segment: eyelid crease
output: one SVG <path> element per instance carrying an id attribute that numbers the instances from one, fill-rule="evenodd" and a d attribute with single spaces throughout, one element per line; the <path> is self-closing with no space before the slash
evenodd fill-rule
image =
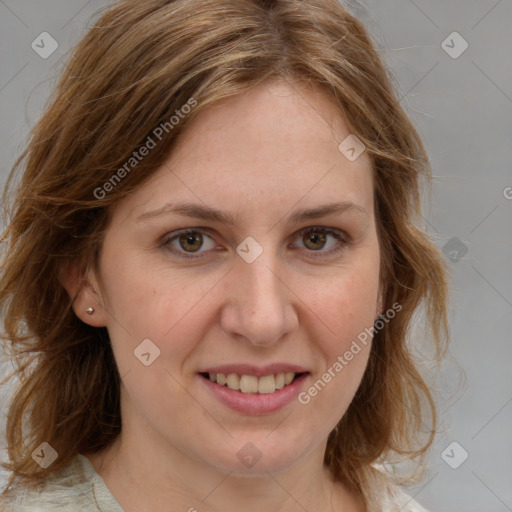
<path id="1" fill-rule="evenodd" d="M 323 226 L 307 226 L 297 231 L 293 238 L 294 241 L 302 235 L 311 233 L 322 232 L 327 235 L 331 235 L 339 242 L 337 248 L 332 248 L 326 251 L 321 250 L 317 251 L 305 249 L 313 258 L 327 258 L 335 255 L 343 250 L 346 246 L 354 243 L 353 239 L 346 231 L 335 228 Z M 203 255 L 215 250 L 213 249 L 208 251 L 191 253 L 184 252 L 176 249 L 168 247 L 169 243 L 183 235 L 200 233 L 205 234 L 211 238 L 210 235 L 214 230 L 210 228 L 200 227 L 178 229 L 162 237 L 162 245 L 172 252 L 179 255 L 182 259 L 197 259 L 205 257 Z M 318 256 L 314 255 L 318 252 Z"/>

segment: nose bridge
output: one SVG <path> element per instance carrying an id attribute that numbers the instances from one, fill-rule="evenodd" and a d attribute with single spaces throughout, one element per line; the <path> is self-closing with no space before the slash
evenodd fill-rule
<path id="1" fill-rule="evenodd" d="M 247 245 L 240 244 L 239 251 L 248 250 L 247 252 L 240 252 L 241 256 L 236 263 L 232 273 L 233 285 L 236 293 L 232 295 L 233 300 L 229 317 L 224 328 L 247 338 L 255 345 L 270 345 L 278 341 L 287 332 L 293 328 L 295 316 L 290 302 L 289 291 L 283 281 L 282 270 L 277 249 L 270 247 L 270 242 L 264 247 L 253 240 L 247 240 Z M 253 251 L 252 255 L 264 249 L 253 261 L 247 256 Z"/>

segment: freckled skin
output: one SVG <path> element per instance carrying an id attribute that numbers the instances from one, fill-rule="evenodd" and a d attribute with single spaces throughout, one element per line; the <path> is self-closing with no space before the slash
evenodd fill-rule
<path id="1" fill-rule="evenodd" d="M 222 100 L 222 107 L 203 112 L 189 128 L 166 163 L 146 185 L 122 201 L 115 210 L 106 235 L 100 263 L 101 285 L 91 273 L 92 291 L 83 302 L 96 301 L 94 320 L 83 315 L 83 321 L 107 326 L 122 381 L 123 433 L 111 449 L 89 458 L 126 511 L 143 509 L 136 506 L 175 504 L 177 510 L 241 510 L 293 510 L 297 506 L 267 472 L 278 475 L 279 481 L 297 500 L 316 509 L 331 510 L 327 503 L 331 485 L 322 464 L 328 434 L 347 410 L 362 377 L 370 349 L 370 343 L 306 406 L 295 400 L 279 412 L 256 417 L 239 414 L 216 401 L 197 374 L 200 367 L 245 362 L 263 366 L 274 361 L 300 364 L 310 371 L 306 391 L 375 319 L 379 288 L 379 249 L 374 217 L 371 163 L 365 152 L 352 163 L 339 152 L 338 145 L 351 132 L 330 98 L 318 90 L 272 82 L 253 88 L 246 95 Z M 142 213 L 176 201 L 203 204 L 239 215 L 235 227 L 168 214 L 143 223 L 134 221 Z M 311 256 L 316 245 L 299 232 L 313 225 L 346 232 L 354 239 L 341 252 L 320 258 Z M 288 225 L 285 219 L 292 211 L 336 201 L 351 201 L 367 209 L 367 216 L 353 212 Z M 191 260 L 179 256 L 180 243 L 173 241 L 174 253 L 162 244 L 163 237 L 183 228 L 210 228 L 203 238 L 202 258 Z M 249 235 L 263 247 L 263 253 L 250 265 L 236 253 L 236 247 Z M 134 355 L 135 348 L 147 337 L 159 348 L 160 356 L 149 366 L 144 366 Z M 241 463 L 236 453 L 249 441 L 261 452 L 261 459 L 250 469 Z M 353 497 L 338 483 L 333 492 L 348 510 L 362 510 Z M 203 504 L 200 500 L 232 473 Z M 328 235 L 327 248 L 336 247 L 336 239 Z"/>

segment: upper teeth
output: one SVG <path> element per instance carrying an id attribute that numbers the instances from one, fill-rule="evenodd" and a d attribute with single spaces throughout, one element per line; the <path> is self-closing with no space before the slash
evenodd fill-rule
<path id="1" fill-rule="evenodd" d="M 239 390 L 244 393 L 271 393 L 282 388 L 292 382 L 296 374 L 292 372 L 287 372 L 258 377 L 250 375 L 245 375 L 214 373 L 209 373 L 209 379 L 214 382 L 220 385 L 225 385 L 233 390 Z"/>

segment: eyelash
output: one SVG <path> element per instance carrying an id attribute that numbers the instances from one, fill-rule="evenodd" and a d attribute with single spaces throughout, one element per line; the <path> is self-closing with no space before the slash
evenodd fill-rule
<path id="1" fill-rule="evenodd" d="M 312 233 L 320 233 L 334 236 L 335 239 L 341 242 L 336 248 L 325 251 L 317 250 L 319 251 L 310 250 L 312 258 L 326 258 L 337 254 L 346 248 L 346 247 L 350 242 L 349 237 L 341 231 L 323 227 L 309 227 L 300 231 L 296 238 Z M 170 243 L 184 235 L 193 234 L 205 234 L 211 238 L 208 231 L 203 228 L 188 228 L 177 232 L 171 236 L 166 236 L 163 241 L 163 245 L 169 250 L 183 258 L 190 259 L 198 259 L 204 257 L 204 252 L 193 254 L 195 253 L 187 253 L 170 247 Z M 320 253 L 320 256 L 314 255 L 314 253 Z"/>

